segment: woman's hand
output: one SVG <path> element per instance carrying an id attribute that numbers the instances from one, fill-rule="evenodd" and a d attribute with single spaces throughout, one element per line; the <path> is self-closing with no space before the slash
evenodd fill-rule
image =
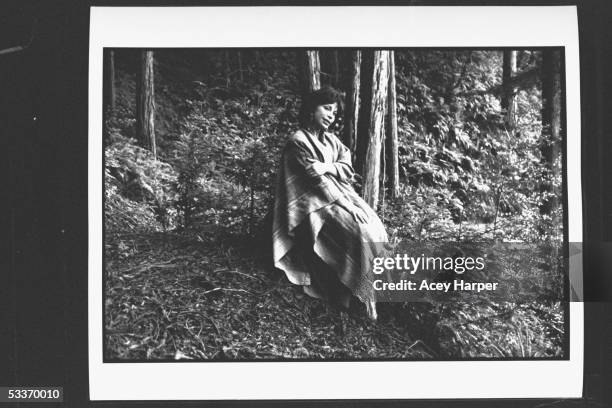
<path id="1" fill-rule="evenodd" d="M 365 202 L 361 202 L 363 203 L 357 204 L 355 205 L 360 209 L 367 215 L 368 213 L 368 209 L 371 210 L 371 209 Z M 369 217 L 368 218 L 369 220 Z"/>
<path id="2" fill-rule="evenodd" d="M 349 212 L 353 217 L 356 222 L 363 224 L 367 223 L 369 220 L 369 218 L 366 212 L 357 206 L 353 205 L 349 210 Z"/>
<path id="3" fill-rule="evenodd" d="M 324 175 L 331 172 L 330 168 L 332 165 L 328 163 L 321 162 L 312 158 L 308 158 L 309 165 L 307 165 L 305 169 L 308 176 L 313 178 Z"/>
<path id="4" fill-rule="evenodd" d="M 362 209 L 348 200 L 348 199 L 344 197 L 337 200 L 337 204 L 349 213 L 354 219 L 358 223 L 364 224 L 369 222 L 369 217 L 367 214 L 367 212 Z"/>

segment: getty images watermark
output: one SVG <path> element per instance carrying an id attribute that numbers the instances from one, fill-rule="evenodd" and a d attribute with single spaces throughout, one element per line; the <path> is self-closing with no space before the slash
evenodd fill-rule
<path id="1" fill-rule="evenodd" d="M 564 300 L 564 284 L 568 269 L 567 255 L 562 243 L 546 243 L 530 244 L 478 242 L 442 242 L 430 243 L 404 242 L 398 244 L 391 250 L 387 249 L 383 256 L 373 258 L 371 266 L 371 283 L 378 301 L 454 301 L 487 298 L 491 300 L 521 301 L 538 300 Z"/>

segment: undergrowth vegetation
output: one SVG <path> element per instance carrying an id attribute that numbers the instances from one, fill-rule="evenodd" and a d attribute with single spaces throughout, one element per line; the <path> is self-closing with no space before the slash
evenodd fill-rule
<path id="1" fill-rule="evenodd" d="M 348 314 L 328 307 L 320 300 L 310 298 L 288 283 L 283 274 L 270 268 L 260 246 L 233 238 L 213 241 L 200 236 L 169 233 L 127 233 L 107 236 L 106 247 L 107 263 L 105 319 L 106 325 L 105 358 L 112 360 L 160 360 L 311 359 L 417 359 L 498 358 L 541 358 L 562 356 L 565 330 L 562 307 L 558 302 L 511 303 L 507 302 L 454 303 L 379 303 L 379 319 L 375 324 L 369 320 L 360 305 L 353 305 Z"/>

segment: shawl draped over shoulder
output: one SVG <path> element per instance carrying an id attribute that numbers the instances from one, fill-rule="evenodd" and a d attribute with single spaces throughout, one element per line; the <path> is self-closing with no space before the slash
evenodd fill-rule
<path id="1" fill-rule="evenodd" d="M 351 185 L 354 176 L 350 152 L 333 133 L 323 133 L 318 137 L 300 129 L 290 137 L 283 151 L 277 181 L 273 223 L 273 254 L 275 267 L 284 271 L 290 282 L 298 285 L 309 286 L 313 283 L 310 269 L 312 264 L 305 261 L 305 254 L 313 252 L 336 273 L 340 281 L 358 298 L 365 303 L 374 301 L 373 278 L 371 267 L 373 258 L 381 255 L 388 237 L 378 216 L 356 193 Z M 312 178 L 307 175 L 306 168 L 311 162 L 310 158 L 335 165 L 338 176 L 326 175 Z M 365 211 L 368 217 L 367 223 L 358 223 L 337 201 L 342 197 Z M 310 235 L 306 241 L 298 239 L 298 231 Z M 304 248 L 303 242 L 307 242 L 310 247 Z"/>

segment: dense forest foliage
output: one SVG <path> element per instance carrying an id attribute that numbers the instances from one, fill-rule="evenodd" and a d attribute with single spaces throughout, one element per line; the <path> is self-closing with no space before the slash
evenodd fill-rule
<path id="1" fill-rule="evenodd" d="M 240 245 L 264 247 L 270 242 L 269 227 L 279 156 L 288 136 L 298 128 L 297 120 L 307 63 L 302 50 L 163 50 L 149 51 L 116 49 L 105 54 L 104 180 L 105 184 L 104 216 L 110 269 L 137 255 L 143 247 L 128 234 L 163 234 L 181 242 L 187 236 L 228 256 Z M 560 122 L 561 96 L 552 78 L 560 75 L 558 52 L 547 50 L 450 50 L 412 49 L 393 51 L 394 116 L 385 114 L 385 136 L 396 122 L 397 156 L 386 135 L 380 157 L 380 190 L 375 190 L 377 209 L 392 240 L 497 240 L 515 242 L 562 241 L 562 158 Z M 559 304 L 550 306 L 490 306 L 469 312 L 467 304 L 452 310 L 443 307 L 435 312 L 421 304 L 410 312 L 413 317 L 423 313 L 455 333 L 447 352 L 441 351 L 442 345 L 422 348 L 419 356 L 516 356 L 527 349 L 516 343 L 516 334 L 525 342 L 525 322 L 529 320 L 533 326 L 528 356 L 558 356 L 562 354 L 563 315 Z M 348 146 L 346 127 L 360 127 L 348 120 L 350 84 L 354 78 L 353 51 L 324 49 L 316 53 L 319 86 L 330 85 L 347 93 L 347 104 L 333 130 Z M 515 342 L 506 352 L 492 348 L 492 323 L 481 325 L 475 335 L 489 345 L 478 348 L 467 336 L 463 341 L 458 333 L 468 325 L 452 318 L 472 313 L 467 321 L 483 323 L 487 309 L 496 317 L 536 310 L 508 331 L 500 331 L 494 343 Z M 175 355 L 192 358 L 218 358 L 219 342 L 213 339 L 215 353 L 191 344 L 198 352 L 175 351 L 157 354 L 152 346 L 135 347 L 148 357 Z M 125 308 L 115 305 L 115 310 L 107 310 L 107 326 L 111 332 L 127 320 Z M 120 297 L 125 284 L 111 279 L 107 289 L 111 296 Z M 110 347 L 112 356 L 131 357 L 130 351 L 117 352 L 120 340 L 116 338 Z M 356 170 L 361 173 L 358 143 L 361 136 L 356 130 L 355 156 Z M 411 356 L 409 352 L 378 345 L 389 350 L 388 356 Z M 148 100 L 140 99 L 143 85 L 155 90 Z M 252 349 L 244 355 L 235 353 L 234 358 L 260 356 Z M 400 178 L 394 186 L 392 175 L 394 161 Z M 303 355 L 287 351 L 272 356 L 299 357 Z M 208 328 L 222 337 L 216 324 Z M 355 186 L 361 192 L 364 177 Z M 325 356 L 338 354 L 314 353 L 306 354 Z M 209 261 L 219 255 L 205 254 Z"/>
<path id="2" fill-rule="evenodd" d="M 140 229 L 163 231 L 189 229 L 252 235 L 269 211 L 281 147 L 296 126 L 301 90 L 295 51 L 198 51 L 159 51 L 155 53 L 155 133 L 157 157 L 136 142 L 135 73 L 138 69 L 137 52 L 116 51 L 116 100 L 106 119 L 107 145 L 105 151 L 106 225 L 109 230 Z M 396 199 L 381 189 L 380 206 L 391 235 L 400 239 L 455 238 L 478 235 L 531 242 L 553 236 L 558 237 L 562 207 L 558 205 L 548 214 L 542 214 L 541 206 L 547 195 L 559 194 L 561 185 L 560 154 L 555 154 L 552 172 L 542 156 L 542 94 L 540 78 L 542 51 L 517 51 L 516 76 L 523 77 L 513 95 L 515 107 L 511 125 L 508 120 L 508 109 L 502 108 L 502 51 L 447 51 L 413 50 L 396 52 L 396 67 L 400 192 Z M 348 58 L 343 52 L 322 51 L 321 83 L 343 88 L 348 64 L 337 66 Z M 343 124 L 339 119 L 335 131 L 341 137 Z M 554 188 L 548 190 L 540 188 L 547 179 Z"/>

